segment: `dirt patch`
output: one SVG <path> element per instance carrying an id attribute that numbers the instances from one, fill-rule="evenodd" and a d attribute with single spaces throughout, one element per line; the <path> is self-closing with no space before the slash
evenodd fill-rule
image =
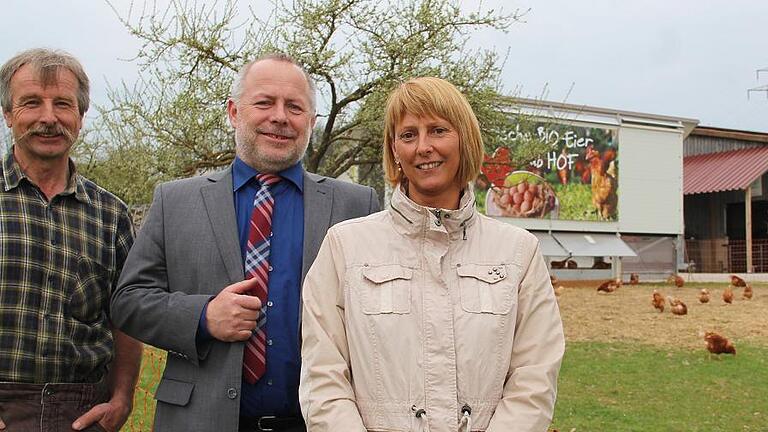
<path id="1" fill-rule="evenodd" d="M 754 286 L 754 296 L 752 300 L 741 300 L 741 289 L 735 290 L 735 298 L 732 305 L 725 304 L 720 296 L 727 284 L 699 283 L 688 283 L 682 288 L 666 285 L 639 284 L 635 286 L 625 285 L 613 293 L 607 294 L 595 291 L 600 282 L 563 282 L 565 289 L 559 300 L 567 341 L 635 342 L 663 347 L 678 347 L 696 349 L 704 347 L 703 335 L 705 331 L 715 331 L 732 340 L 737 345 L 741 341 L 768 346 L 768 285 L 762 284 Z M 667 295 L 680 298 L 688 307 L 688 314 L 684 316 L 673 316 L 667 303 L 664 313 L 659 313 L 651 304 L 651 292 L 657 288 L 665 298 Z M 701 288 L 709 289 L 711 301 L 702 305 L 697 299 Z"/>

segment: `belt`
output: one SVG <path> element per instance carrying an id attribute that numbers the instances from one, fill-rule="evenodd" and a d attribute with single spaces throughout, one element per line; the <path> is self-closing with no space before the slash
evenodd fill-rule
<path id="1" fill-rule="evenodd" d="M 241 432 L 252 431 L 258 432 L 283 431 L 298 431 L 305 430 L 304 420 L 300 417 L 287 417 L 263 416 L 261 417 L 240 417 L 239 425 L 239 429 Z"/>

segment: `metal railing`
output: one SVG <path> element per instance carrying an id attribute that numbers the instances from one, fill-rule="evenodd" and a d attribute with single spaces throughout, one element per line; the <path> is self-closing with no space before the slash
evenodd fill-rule
<path id="1" fill-rule="evenodd" d="M 720 239 L 694 240 L 689 239 L 685 240 L 685 261 L 689 263 L 690 271 L 705 273 L 743 273 L 747 271 L 746 260 L 746 240 Z M 752 272 L 759 273 L 768 272 L 768 239 L 753 239 L 752 246 Z"/>

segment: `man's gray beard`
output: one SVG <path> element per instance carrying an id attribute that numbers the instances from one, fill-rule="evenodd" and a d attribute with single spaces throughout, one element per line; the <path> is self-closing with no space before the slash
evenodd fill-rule
<path id="1" fill-rule="evenodd" d="M 241 128 L 235 130 L 236 155 L 247 164 L 261 173 L 276 173 L 286 169 L 294 165 L 302 159 L 307 149 L 308 142 L 300 147 L 296 147 L 282 159 L 271 159 L 263 154 L 255 143 L 257 135 L 257 133 Z"/>

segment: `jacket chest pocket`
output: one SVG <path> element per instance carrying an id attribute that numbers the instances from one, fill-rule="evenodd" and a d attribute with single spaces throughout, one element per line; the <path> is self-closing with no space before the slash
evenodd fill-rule
<path id="1" fill-rule="evenodd" d="M 413 269 L 400 265 L 388 265 L 374 266 L 364 265 L 362 269 L 362 282 L 359 289 L 363 314 L 373 315 L 378 314 L 410 314 L 411 302 L 411 291 L 413 276 Z"/>
<path id="2" fill-rule="evenodd" d="M 510 312 L 514 299 L 515 284 L 512 276 L 504 265 L 457 264 L 457 269 L 460 299 L 462 309 L 467 312 L 474 313 L 497 314 L 506 314 Z"/>

